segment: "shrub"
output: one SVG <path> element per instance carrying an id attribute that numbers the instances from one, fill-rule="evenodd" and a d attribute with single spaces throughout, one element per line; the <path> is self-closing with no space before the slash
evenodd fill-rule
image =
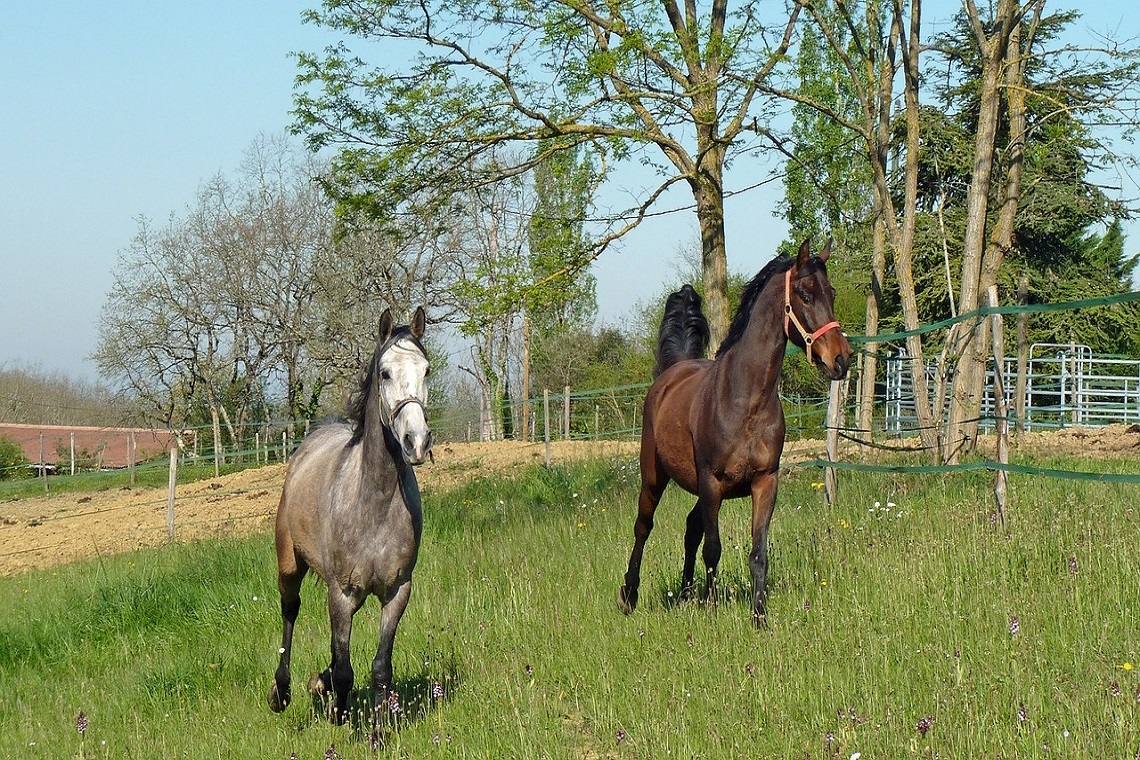
<path id="1" fill-rule="evenodd" d="M 14 441 L 5 437 L 0 437 L 0 480 L 32 474 L 28 466 L 30 462 L 24 454 L 22 448 Z"/>

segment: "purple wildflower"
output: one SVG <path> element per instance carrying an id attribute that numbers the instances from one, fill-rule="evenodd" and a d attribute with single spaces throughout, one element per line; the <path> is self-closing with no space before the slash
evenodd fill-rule
<path id="1" fill-rule="evenodd" d="M 1009 623 L 1009 631 L 1011 635 L 1015 635 L 1019 633 L 1020 629 L 1020 622 L 1017 616 L 1012 616 Z"/>
<path id="2" fill-rule="evenodd" d="M 934 721 L 933 716 L 928 715 L 919 719 L 915 727 L 922 737 L 925 737 L 927 733 L 930 729 Z"/>
<path id="3" fill-rule="evenodd" d="M 809 599 L 804 601 L 803 609 L 806 611 L 810 611 L 811 607 L 811 603 Z"/>
<path id="4" fill-rule="evenodd" d="M 524 666 L 524 670 L 527 675 L 529 676 L 533 675 L 534 670 L 532 666 L 529 663 Z"/>
<path id="5" fill-rule="evenodd" d="M 444 690 L 442 684 L 438 681 L 434 681 L 431 688 L 431 694 L 432 698 L 438 701 L 443 699 L 444 695 Z"/>
<path id="6" fill-rule="evenodd" d="M 1079 571 L 1078 566 L 1077 560 L 1075 556 L 1070 556 L 1068 562 L 1069 572 L 1073 575 L 1077 575 Z"/>
<path id="7" fill-rule="evenodd" d="M 368 735 L 369 745 L 372 752 L 375 753 L 378 751 L 380 743 L 380 739 L 378 730 L 374 728 Z"/>
<path id="8" fill-rule="evenodd" d="M 398 692 L 392 690 L 389 695 L 388 702 L 389 712 L 393 715 L 398 715 L 402 709 Z"/>
<path id="9" fill-rule="evenodd" d="M 325 752 L 324 756 L 325 760 L 334 760 L 339 757 L 335 749 L 335 744 L 330 744 L 329 748 Z"/>
<path id="10" fill-rule="evenodd" d="M 1018 723 L 1020 724 L 1026 722 L 1028 719 L 1028 712 L 1026 707 L 1023 703 L 1019 703 L 1019 707 L 1017 713 Z"/>
<path id="11" fill-rule="evenodd" d="M 76 724 L 76 731 L 84 738 L 88 727 L 88 719 L 84 711 L 80 711 L 77 717 Z"/>
<path id="12" fill-rule="evenodd" d="M 1122 691 L 1117 681 L 1113 681 L 1110 685 L 1110 692 L 1113 697 L 1118 697 L 1122 695 Z"/>
<path id="13" fill-rule="evenodd" d="M 625 740 L 627 735 L 623 729 L 618 729 L 615 734 L 615 738 L 617 742 L 621 742 Z"/>

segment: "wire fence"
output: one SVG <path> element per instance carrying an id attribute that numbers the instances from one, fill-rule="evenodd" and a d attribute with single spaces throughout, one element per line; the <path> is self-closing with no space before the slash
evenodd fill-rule
<path id="1" fill-rule="evenodd" d="M 5 530 L 50 529 L 66 524 L 84 525 L 103 520 L 111 530 L 100 538 L 84 535 L 96 550 L 159 543 L 175 533 L 172 515 L 176 490 L 179 536 L 209 534 L 221 529 L 271 519 L 280 490 L 280 470 L 267 471 L 264 478 L 233 491 L 201 479 L 213 475 L 286 462 L 315 421 L 307 420 L 274 420 L 244 427 L 243 435 L 215 436 L 211 426 L 178 431 L 173 455 L 133 461 L 129 467 L 109 471 L 73 461 L 58 469 L 76 475 L 48 475 L 45 467 L 38 470 L 45 491 L 52 491 L 52 484 L 76 493 L 75 507 L 42 516 L 16 506 L 13 494 L 27 495 L 26 482 L 0 481 L 0 536 Z M 482 441 L 494 434 L 537 446 L 544 441 L 635 441 L 640 435 L 642 402 L 648 383 L 607 388 L 551 391 L 489 410 L 433 411 L 429 419 L 438 443 Z M 1097 472 L 1012 463 L 983 456 L 956 465 L 908 463 L 868 455 L 868 451 L 921 455 L 922 449 L 896 437 L 888 444 L 868 442 L 863 431 L 829 423 L 829 399 L 792 395 L 783 397 L 789 440 L 820 439 L 831 433 L 849 442 L 841 456 L 807 458 L 787 466 L 853 472 L 946 475 L 983 470 L 995 473 L 1126 484 L 1140 484 L 1140 472 Z M 848 336 L 853 344 L 888 343 L 919 331 L 925 332 L 992 315 L 1104 306 L 1140 299 L 1140 292 L 1059 304 L 985 308 L 911 332 L 874 336 Z M 53 543 L 51 538 L 0 542 L 0 569 L 11 568 L 13 559 L 65 555 L 75 536 Z M 138 492 L 140 498 L 104 504 L 106 494 L 118 491 Z M 1012 417 L 1000 417 L 992 404 L 978 420 L 983 423 L 1013 422 Z M 1081 417 L 1070 409 L 1074 418 L 1093 424 L 1111 421 L 1111 414 Z M 852 418 L 854 399 L 839 398 L 844 420 Z M 152 489 L 166 484 L 168 496 L 155 499 Z M 218 501 L 239 504 L 217 512 Z M 106 429 L 108 435 L 123 435 L 122 430 Z M 899 429 L 895 435 L 914 433 Z M 1081 395 L 1070 394 L 1069 403 Z"/>

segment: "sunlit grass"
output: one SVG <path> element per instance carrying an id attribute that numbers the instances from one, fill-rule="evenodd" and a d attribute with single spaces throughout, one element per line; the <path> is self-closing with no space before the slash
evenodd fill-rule
<path id="1" fill-rule="evenodd" d="M 817 471 L 795 470 L 783 478 L 773 525 L 768 626 L 759 632 L 751 625 L 746 504 L 728 503 L 721 514 L 725 550 L 717 605 L 678 604 L 682 525 L 693 498 L 670 489 L 647 547 L 640 607 L 626 618 L 613 603 L 630 547 L 638 477 L 632 461 L 537 468 L 426 496 L 424 541 L 413 597 L 396 642 L 395 671 L 401 709 L 370 739 L 371 725 L 330 726 L 302 692 L 309 674 L 327 666 L 329 637 L 322 585 L 306 582 L 294 653 L 295 700 L 282 716 L 271 714 L 265 702 L 280 636 L 271 537 L 177 546 L 0 579 L 1 757 L 209 757 L 339 757 L 730 758 L 1074 757 L 1132 758 L 1140 745 L 1140 621 L 1137 617 L 1140 533 L 1133 487 L 1013 476 L 1006 525 L 996 524 L 987 473 L 951 477 L 842 474 L 839 503 L 823 507 Z M 379 621 L 374 601 L 357 615 L 353 643 L 358 687 L 365 688 Z M 89 723 L 82 736 L 75 725 L 81 710 Z"/>

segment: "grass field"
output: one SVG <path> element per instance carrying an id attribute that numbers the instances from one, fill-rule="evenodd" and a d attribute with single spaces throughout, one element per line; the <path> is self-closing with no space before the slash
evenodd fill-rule
<path id="1" fill-rule="evenodd" d="M 180 545 L 0 579 L 0 757 L 275 758 L 373 757 L 572 758 L 1095 758 L 1135 759 L 1140 751 L 1140 538 L 1136 487 L 1014 476 L 1006 527 L 993 524 L 989 475 L 929 476 L 843 474 L 838 505 L 823 507 L 816 470 L 794 470 L 783 480 L 773 528 L 768 627 L 751 626 L 746 506 L 732 501 L 722 513 L 721 593 L 716 605 L 677 604 L 682 526 L 692 498 L 670 489 L 647 548 L 640 608 L 626 618 L 613 602 L 630 548 L 638 476 L 632 461 L 537 468 L 425 497 L 425 535 L 413 598 L 396 640 L 395 667 L 401 709 L 372 739 L 369 726 L 330 726 L 301 691 L 283 715 L 272 715 L 265 703 L 280 636 L 271 536 Z M 328 642 L 323 586 L 307 581 L 294 649 L 295 685 L 327 664 Z M 378 607 L 373 600 L 357 615 L 353 643 L 358 685 L 363 687 L 376 643 Z"/>

